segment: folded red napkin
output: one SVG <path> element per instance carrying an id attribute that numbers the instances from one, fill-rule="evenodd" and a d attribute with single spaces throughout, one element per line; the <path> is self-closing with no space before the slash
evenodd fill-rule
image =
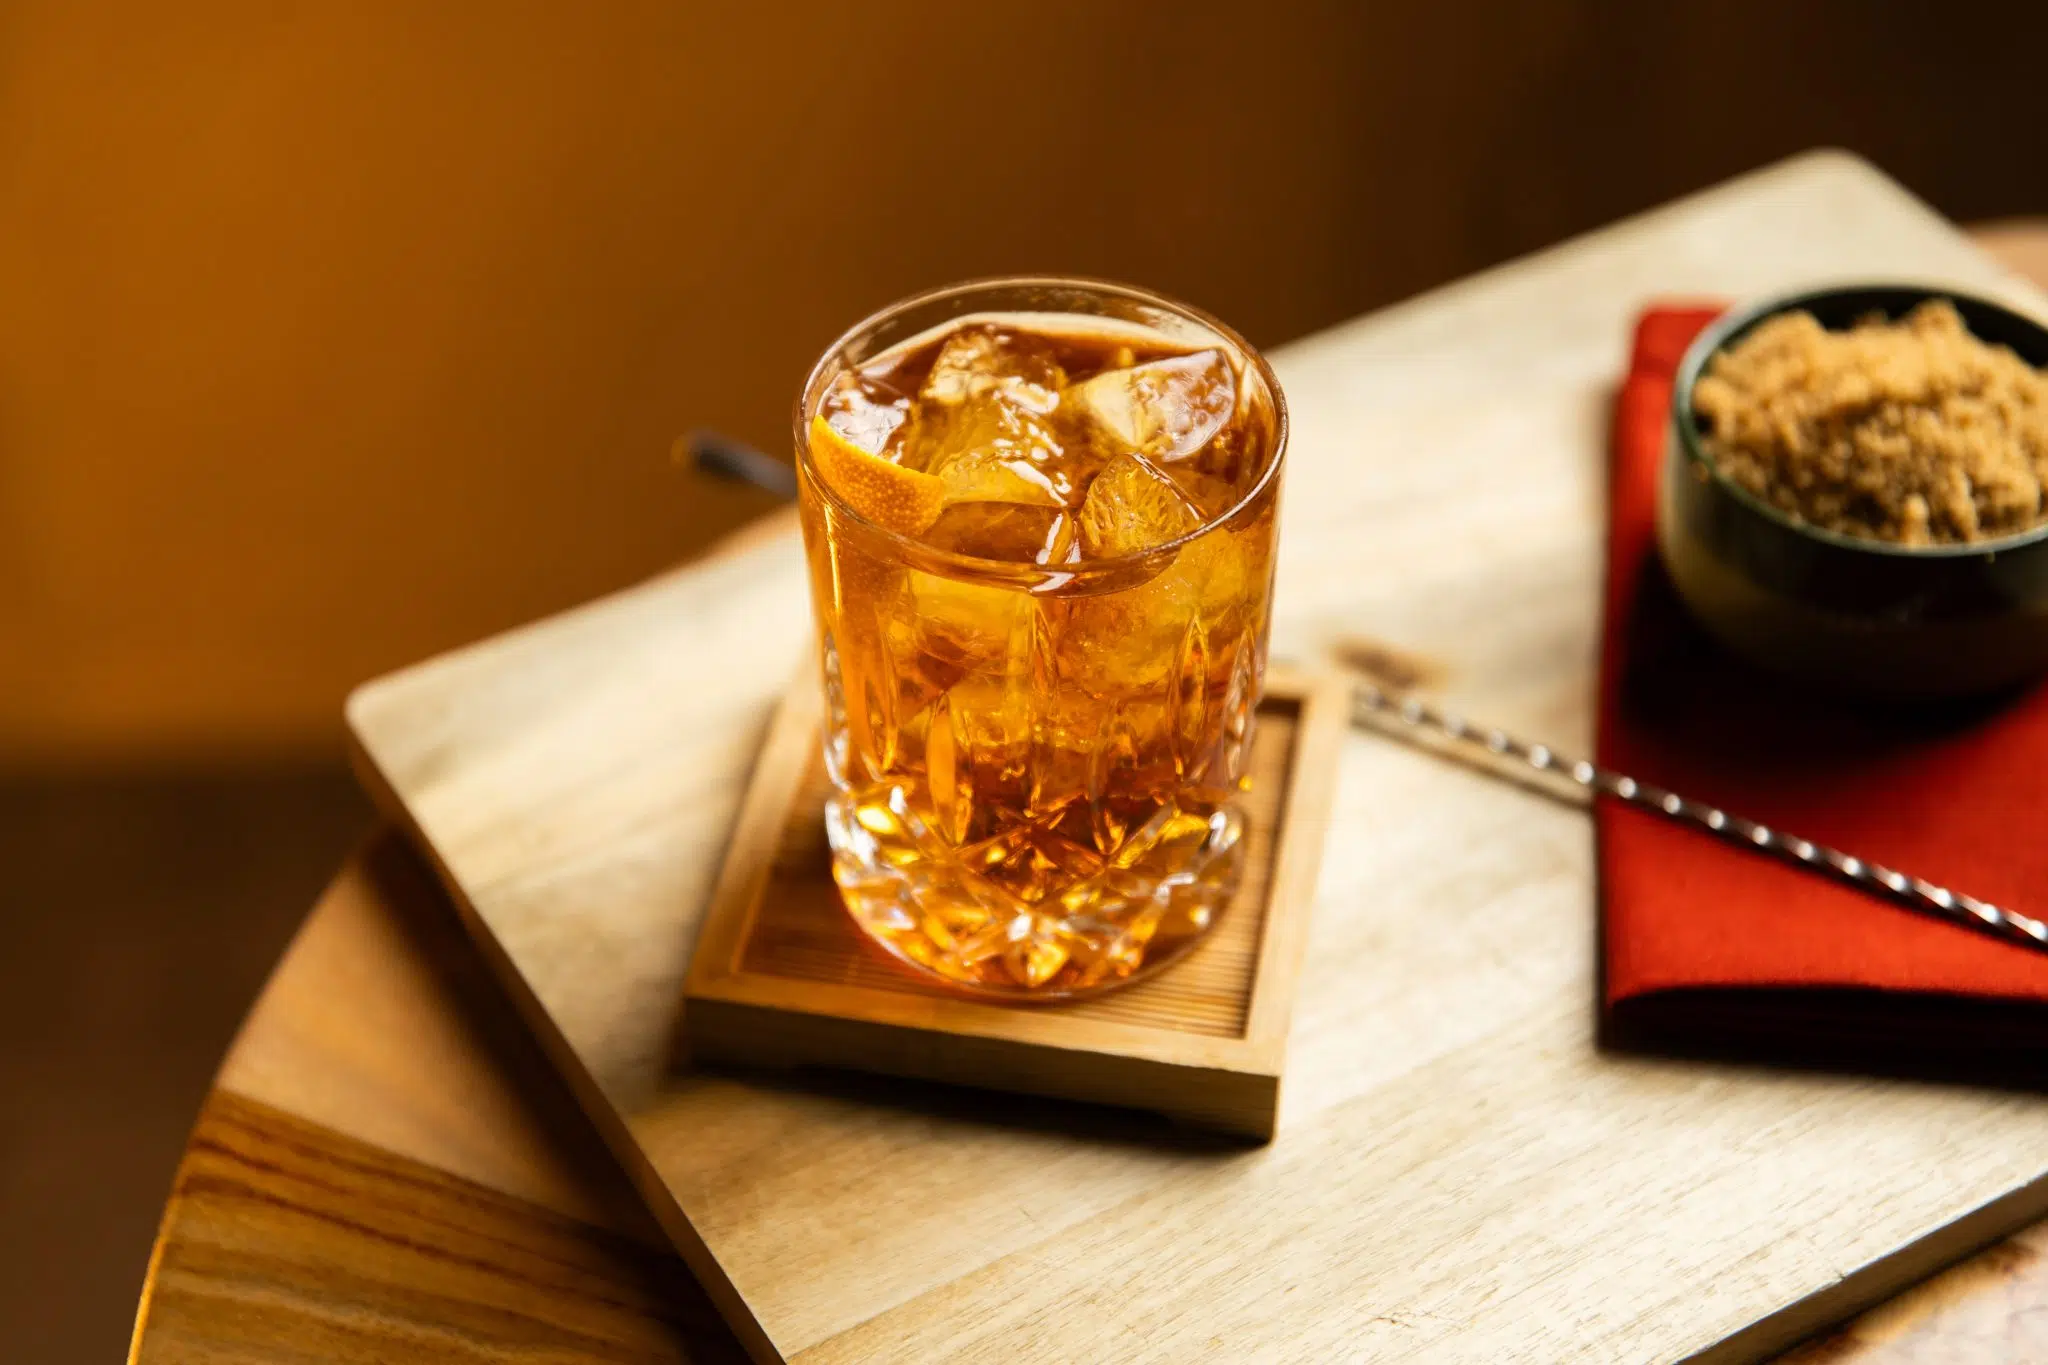
<path id="1" fill-rule="evenodd" d="M 1598 744 L 1602 764 L 1765 823 L 2033 916 L 2048 916 L 2048 685 L 1998 703 L 1931 711 L 1855 705 L 1764 676 L 1726 654 L 1692 623 L 1665 578 L 1655 549 L 1654 514 L 1673 377 L 1683 350 L 1717 310 L 1658 306 L 1641 317 L 1615 420 Z M 1959 1039 L 2040 1048 L 2047 1039 L 2048 955 L 1981 936 L 1602 797 L 1595 809 L 1602 891 L 1603 999 L 1608 1037 L 1690 1045 L 1919 1044 L 1943 1050 Z"/>

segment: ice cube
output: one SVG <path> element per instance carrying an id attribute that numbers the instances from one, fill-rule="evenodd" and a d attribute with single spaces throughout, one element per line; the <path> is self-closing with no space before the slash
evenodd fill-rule
<path id="1" fill-rule="evenodd" d="M 1045 342 L 984 325 L 970 325 L 947 337 L 919 394 L 902 440 L 902 462 L 946 481 L 948 502 L 996 502 L 1054 507 L 1066 504 L 1076 491 L 1059 458 L 1061 451 L 1053 426 L 1063 376 Z"/>
<path id="2" fill-rule="evenodd" d="M 965 578 L 913 569 L 907 571 L 907 601 L 893 616 L 907 628 L 902 643 L 910 646 L 908 653 L 897 657 L 899 669 L 914 664 L 910 655 L 965 672 L 1001 673 L 1014 650 L 1029 643 L 1033 608 L 1031 595 L 1020 588 L 972 581 Z"/>
<path id="3" fill-rule="evenodd" d="M 1237 406 L 1236 376 L 1227 358 L 1218 350 L 1212 349 L 1103 372 L 1067 390 L 1067 404 L 1087 417 L 1095 429 L 1122 446 L 1166 466 L 1196 454 L 1226 426 Z"/>
<path id="4" fill-rule="evenodd" d="M 1112 695 L 1161 686 L 1189 653 L 1189 642 L 1198 627 L 1206 653 L 1219 658 L 1259 632 L 1269 570 L 1257 535 L 1237 535 L 1218 529 L 1187 543 L 1161 572 L 1130 589 L 1064 599 L 1059 622 L 1059 675 L 1093 693 Z"/>
<path id="5" fill-rule="evenodd" d="M 1172 541 L 1195 530 L 1202 522 L 1201 512 L 1171 477 L 1141 456 L 1127 453 L 1111 461 L 1092 481 L 1077 516 L 1083 557 L 1101 559 L 1136 553 Z"/>
<path id="6" fill-rule="evenodd" d="M 1202 457 L 1165 466 L 1164 471 L 1193 505 L 1205 521 L 1212 521 L 1221 517 L 1241 502 L 1246 490 L 1230 480 L 1213 475 L 1204 467 L 1209 453 L 1205 451 Z"/>
<path id="7" fill-rule="evenodd" d="M 999 502 L 965 502 L 948 506 L 920 538 L 927 544 L 944 551 L 983 558 L 1049 565 L 1069 563 L 1078 554 L 1073 517 L 1059 508 Z"/>
<path id="8" fill-rule="evenodd" d="M 859 449 L 872 453 L 883 453 L 891 438 L 906 421 L 911 407 L 909 396 L 892 386 L 884 377 L 851 371 L 838 375 L 819 408 L 831 427 Z"/>
<path id="9" fill-rule="evenodd" d="M 1003 430 L 982 433 L 985 443 L 938 455 L 926 469 L 943 481 L 946 503 L 996 503 L 1049 508 L 1063 507 L 1072 490 L 1071 481 L 1053 460 L 1057 451 L 1034 435 L 1018 439 L 1019 433 L 998 421 Z"/>
<path id="10" fill-rule="evenodd" d="M 951 406 L 1001 391 L 1009 402 L 1044 415 L 1056 408 L 1066 378 L 1046 341 L 990 324 L 970 324 L 957 329 L 944 341 L 919 396 L 921 403 Z"/>

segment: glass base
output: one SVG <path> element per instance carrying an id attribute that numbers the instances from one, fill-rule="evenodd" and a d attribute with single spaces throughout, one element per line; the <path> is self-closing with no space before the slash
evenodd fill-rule
<path id="1" fill-rule="evenodd" d="M 1171 962 L 1213 927 L 1235 892 L 1242 871 L 1244 818 L 1233 804 L 1205 813 L 1165 805 L 1121 840 L 1112 859 L 1058 835 L 1051 822 L 1023 823 L 981 843 L 954 849 L 933 838 L 897 787 L 881 787 L 864 795 L 838 792 L 827 802 L 826 817 L 836 880 L 856 925 L 892 955 L 948 989 L 1020 1003 L 1071 999 L 1124 985 Z"/>

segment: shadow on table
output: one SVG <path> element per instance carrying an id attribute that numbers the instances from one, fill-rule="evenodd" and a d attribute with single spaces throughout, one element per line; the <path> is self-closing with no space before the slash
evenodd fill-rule
<path id="1" fill-rule="evenodd" d="M 1714 1062 L 1768 1070 L 1842 1073 L 1891 1079 L 2048 1093 L 2048 1052 L 2041 1047 L 2045 1023 L 2041 1006 L 1961 997 L 1941 997 L 1855 989 L 1772 989 L 1665 991 L 1647 999 L 1623 1002 L 1597 1021 L 1597 1042 L 1604 1049 L 1677 1060 Z"/>

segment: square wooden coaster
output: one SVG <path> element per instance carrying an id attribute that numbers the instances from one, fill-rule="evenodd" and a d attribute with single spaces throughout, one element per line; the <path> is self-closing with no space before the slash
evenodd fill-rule
<path id="1" fill-rule="evenodd" d="M 684 1033 L 696 1060 L 776 1066 L 822 1065 L 1150 1109 L 1187 1123 L 1262 1139 L 1273 1136 L 1292 1000 L 1330 804 L 1345 705 L 1341 683 L 1276 672 L 1268 678 L 1251 751 L 1245 872 L 1233 901 L 1205 939 L 1161 973 L 1104 995 L 1065 1004 L 1001 1005 L 960 998 L 928 985 L 868 942 L 849 918 L 833 879 L 821 812 L 829 789 L 820 754 L 821 698 L 808 670 L 783 702 L 756 767 L 685 981 Z"/>

